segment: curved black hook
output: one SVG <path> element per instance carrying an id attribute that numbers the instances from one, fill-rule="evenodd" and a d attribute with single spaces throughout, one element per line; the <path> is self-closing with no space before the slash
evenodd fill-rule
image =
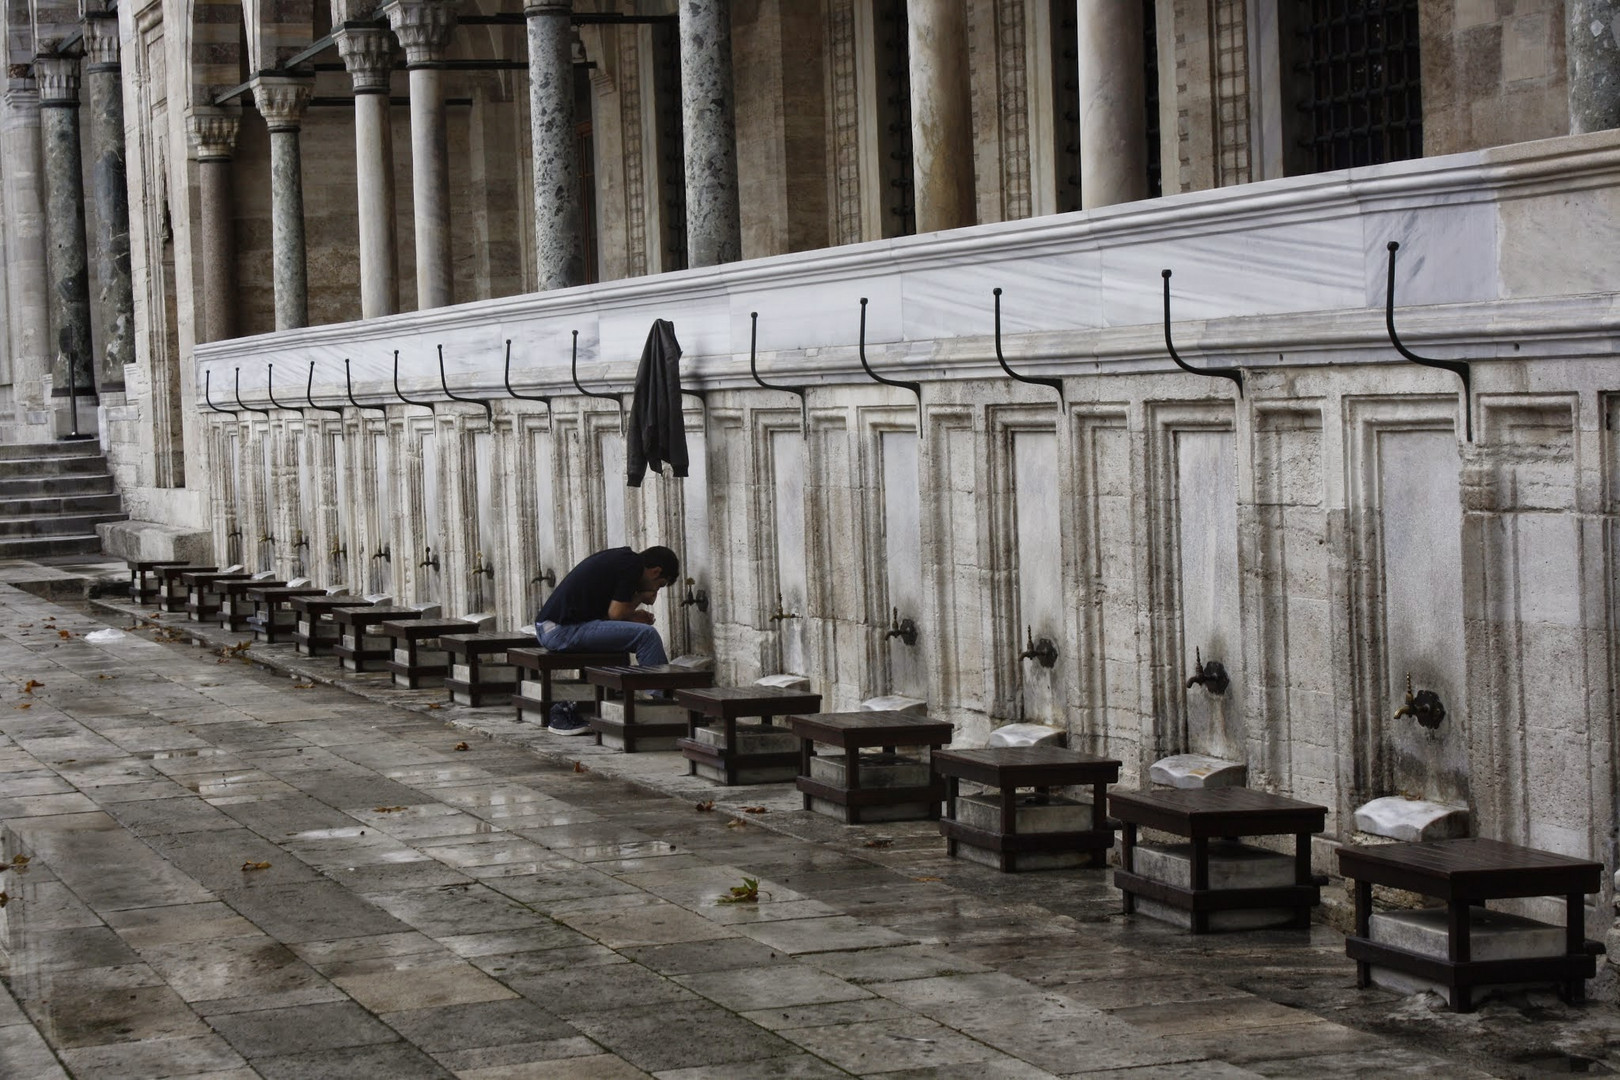
<path id="1" fill-rule="evenodd" d="M 430 401 L 418 401 L 407 398 L 400 390 L 398 379 L 398 364 L 399 350 L 395 349 L 393 355 L 393 377 L 394 391 L 399 400 L 405 404 L 426 407 L 435 412 L 434 403 Z"/>
<path id="2" fill-rule="evenodd" d="M 1003 371 L 1013 379 L 1027 384 L 1048 386 L 1056 390 L 1062 407 L 1065 403 L 1064 391 L 1062 380 L 1055 378 L 1026 376 L 1013 371 L 1005 361 L 1002 348 L 1001 315 L 1001 303 L 1002 289 L 998 287 L 993 289 L 994 303 L 994 338 L 996 357 Z"/>
<path id="3" fill-rule="evenodd" d="M 621 429 L 623 433 L 625 420 L 622 396 L 610 393 L 594 392 L 586 389 L 580 384 L 577 374 L 577 348 L 578 330 L 573 330 L 572 335 L 571 377 L 574 385 L 581 394 L 592 397 L 613 400 L 618 408 Z"/>
<path id="4" fill-rule="evenodd" d="M 1235 383 L 1240 397 L 1244 396 L 1243 387 L 1243 376 L 1240 369 L 1233 367 L 1212 366 L 1203 368 L 1194 368 L 1183 361 L 1176 350 L 1171 336 L 1170 289 L 1171 270 L 1165 268 L 1162 272 L 1163 286 L 1164 323 L 1165 343 L 1172 359 L 1181 369 L 1192 374 L 1208 377 L 1218 377 L 1230 379 Z"/>
<path id="5" fill-rule="evenodd" d="M 550 395 L 528 395 L 520 394 L 512 388 L 510 381 L 511 339 L 506 339 L 505 371 L 503 376 L 506 390 L 511 397 L 518 400 L 538 401 L 546 404 L 549 413 L 552 407 Z"/>
<path id="6" fill-rule="evenodd" d="M 301 407 L 281 405 L 275 398 L 273 388 L 273 364 L 267 364 L 267 392 L 271 406 L 278 409 L 298 412 L 302 417 L 303 411 Z"/>
<path id="7" fill-rule="evenodd" d="M 363 405 L 354 399 L 352 387 L 352 380 L 350 374 L 350 359 L 344 358 L 347 394 L 350 404 L 358 410 L 371 410 L 381 412 L 386 415 L 386 406 L 371 406 Z"/>
<path id="8" fill-rule="evenodd" d="M 205 401 L 214 411 L 235 417 L 238 415 L 237 411 L 225 409 L 214 404 L 211 400 L 211 368 L 205 371 Z"/>
<path id="9" fill-rule="evenodd" d="M 441 383 L 446 397 L 450 400 L 480 405 L 485 408 L 487 421 L 493 429 L 493 414 L 492 405 L 489 400 L 459 397 L 451 392 L 446 380 L 442 348 L 442 344 L 437 346 Z"/>
<path id="10" fill-rule="evenodd" d="M 802 386 L 797 387 L 767 384 L 757 373 L 757 328 L 758 312 L 751 312 L 750 361 L 750 371 L 755 382 L 762 388 L 780 391 L 795 395 L 799 398 L 801 409 L 801 434 L 807 438 L 808 429 L 806 388 Z"/>
<path id="11" fill-rule="evenodd" d="M 342 407 L 325 407 L 316 405 L 312 399 L 312 390 L 315 367 L 315 361 L 311 361 L 310 364 L 308 381 L 306 387 L 306 399 L 310 409 L 335 413 L 341 417 L 343 413 Z"/>
<path id="12" fill-rule="evenodd" d="M 237 402 L 240 408 L 244 410 L 269 416 L 271 415 L 271 410 L 246 405 L 240 398 L 240 367 L 235 368 L 235 394 Z"/>
<path id="13" fill-rule="evenodd" d="M 910 390 L 917 398 L 919 441 L 923 436 L 923 412 L 922 391 L 920 383 L 883 377 L 877 374 L 870 366 L 866 357 L 865 347 L 867 298 L 863 297 L 859 299 L 861 308 L 858 353 L 861 365 L 872 379 L 877 382 Z"/>
<path id="14" fill-rule="evenodd" d="M 1462 381 L 1465 424 L 1465 441 L 1472 443 L 1471 386 L 1471 365 L 1467 362 L 1420 357 L 1409 350 L 1399 339 L 1394 322 L 1394 299 L 1396 254 L 1400 245 L 1394 240 L 1387 244 L 1388 262 L 1386 301 L 1386 326 L 1392 345 L 1401 356 L 1409 361 L 1419 365 L 1454 372 Z"/>

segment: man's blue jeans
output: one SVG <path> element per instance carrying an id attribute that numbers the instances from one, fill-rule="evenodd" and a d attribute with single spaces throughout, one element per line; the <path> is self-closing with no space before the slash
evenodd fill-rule
<path id="1" fill-rule="evenodd" d="M 640 666 L 661 666 L 669 661 L 658 630 L 653 626 L 637 622 L 616 620 L 593 620 L 580 623 L 563 625 L 539 624 L 536 629 L 538 643 L 550 651 L 633 651 Z"/>

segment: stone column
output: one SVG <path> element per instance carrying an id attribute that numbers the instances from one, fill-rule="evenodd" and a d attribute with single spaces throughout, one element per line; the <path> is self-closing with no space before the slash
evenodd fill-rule
<path id="1" fill-rule="evenodd" d="M 974 165 L 966 19 L 962 0 L 907 0 L 908 43 L 916 231 L 923 233 L 975 224 Z"/>
<path id="2" fill-rule="evenodd" d="M 96 216 L 95 256 L 100 295 L 103 349 L 94 372 L 101 393 L 124 390 L 124 366 L 135 362 L 134 314 L 130 254 L 128 188 L 126 176 L 123 95 L 119 57 L 119 30 L 115 11 L 89 15 L 83 24 L 86 53 L 85 79 L 89 92 L 92 154 L 91 179 Z"/>
<path id="3" fill-rule="evenodd" d="M 1567 26 L 1566 42 L 1571 134 L 1578 134 L 1620 127 L 1620 0 L 1566 0 Z"/>
<path id="4" fill-rule="evenodd" d="M 200 343 L 227 339 L 235 335 L 235 278 L 234 203 L 231 176 L 232 157 L 239 124 L 238 114 L 220 107 L 196 106 L 188 116 L 188 132 L 198 166 L 200 198 L 200 256 L 202 292 L 202 321 L 195 338 Z"/>
<path id="5" fill-rule="evenodd" d="M 1089 209 L 1143 199 L 1148 195 L 1142 8 L 1136 0 L 1077 0 L 1082 209 Z"/>
<path id="6" fill-rule="evenodd" d="M 571 0 L 531 0 L 525 10 L 528 29 L 534 212 L 539 290 L 571 287 L 583 283 L 585 276 L 575 121 L 574 73 L 572 59 Z"/>
<path id="7" fill-rule="evenodd" d="M 356 172 L 358 203 L 358 236 L 362 318 L 394 314 L 398 309 L 398 262 L 395 229 L 395 202 L 389 93 L 392 67 L 392 45 L 388 32 L 378 29 L 340 27 L 333 32 L 341 57 L 351 77 L 355 96 Z"/>
<path id="8" fill-rule="evenodd" d="M 40 96 L 44 175 L 51 341 L 54 348 L 53 397 L 69 394 L 70 370 L 79 393 L 94 397 L 95 391 L 91 361 L 91 324 L 79 116 L 80 62 L 77 57 L 41 56 L 34 63 Z"/>
<path id="9" fill-rule="evenodd" d="M 453 304 L 453 268 L 451 254 L 447 133 L 442 61 L 455 24 L 454 0 L 392 0 L 384 9 L 396 36 L 406 51 L 410 90 L 417 308 L 421 310 Z"/>
<path id="10" fill-rule="evenodd" d="M 41 114 L 39 94 L 32 77 L 15 70 L 8 79 L 0 120 L 0 150 L 5 162 L 0 178 L 4 186 L 6 282 L 9 344 L 13 364 L 11 373 L 16 397 L 36 409 L 43 408 L 43 381 L 51 371 L 53 349 L 49 345 L 50 307 L 47 285 L 47 244 L 41 168 Z"/>
<path id="11" fill-rule="evenodd" d="M 254 80 L 253 98 L 270 131 L 273 270 L 276 330 L 298 329 L 308 325 L 306 242 L 303 207 L 300 138 L 300 123 L 312 95 L 309 81 L 290 77 L 260 76 Z"/>
<path id="12" fill-rule="evenodd" d="M 734 100 L 730 38 L 729 0 L 678 0 L 682 107 L 685 162 L 688 266 L 697 267 L 735 261 L 741 257 L 740 217 L 735 137 Z"/>

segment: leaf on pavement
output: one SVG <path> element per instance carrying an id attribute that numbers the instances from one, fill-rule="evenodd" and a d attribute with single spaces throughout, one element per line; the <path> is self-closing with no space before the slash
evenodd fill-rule
<path id="1" fill-rule="evenodd" d="M 764 806 L 746 806 L 741 809 L 745 814 L 763 814 L 769 812 L 768 808 Z"/>
<path id="2" fill-rule="evenodd" d="M 701 812 L 706 812 L 713 811 L 715 807 L 714 799 L 713 800 L 701 801 L 695 804 L 695 810 Z"/>
<path id="3" fill-rule="evenodd" d="M 466 751 L 470 750 L 470 745 L 464 741 L 462 742 L 458 742 L 453 748 L 454 751 Z"/>
<path id="4" fill-rule="evenodd" d="M 581 761 L 575 761 L 573 764 L 573 771 L 576 773 L 586 773 L 590 771 Z"/>
<path id="5" fill-rule="evenodd" d="M 271 867 L 271 863 L 267 861 L 247 861 L 242 864 L 241 869 L 244 872 L 266 870 Z"/>
<path id="6" fill-rule="evenodd" d="M 33 679 L 29 679 L 22 688 L 24 693 L 32 694 L 35 688 L 42 688 L 44 684 Z"/>
<path id="7" fill-rule="evenodd" d="M 374 813 L 390 813 L 404 811 L 407 807 L 402 806 L 379 806 L 374 808 Z"/>

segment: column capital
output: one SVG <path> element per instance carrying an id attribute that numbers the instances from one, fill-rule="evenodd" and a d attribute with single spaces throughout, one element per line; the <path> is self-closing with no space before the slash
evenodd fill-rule
<path id="1" fill-rule="evenodd" d="M 450 0 L 390 0 L 383 10 L 395 34 L 406 51 L 408 66 L 412 67 L 435 64 L 441 61 L 456 24 L 456 4 Z"/>
<path id="2" fill-rule="evenodd" d="M 32 67 L 43 107 L 77 107 L 79 103 L 79 94 L 81 79 L 79 58 L 73 56 L 37 56 Z"/>
<path id="3" fill-rule="evenodd" d="M 228 160 L 233 156 L 240 121 L 239 112 L 216 106 L 195 106 L 187 114 L 187 133 L 196 158 L 198 162 Z"/>
<path id="4" fill-rule="evenodd" d="M 116 70 L 120 63 L 120 37 L 116 13 L 110 12 L 86 13 L 81 24 L 82 28 L 86 67 L 91 72 Z"/>
<path id="5" fill-rule="evenodd" d="M 259 75 L 252 80 L 252 92 L 255 105 L 272 132 L 299 130 L 302 118 L 309 104 L 312 90 L 312 80 L 288 76 L 273 76 Z"/>
<path id="6" fill-rule="evenodd" d="M 378 28 L 340 27 L 333 30 L 333 37 L 340 55 L 349 74 L 356 94 L 385 94 L 389 92 L 393 59 L 393 45 L 388 31 Z"/>

